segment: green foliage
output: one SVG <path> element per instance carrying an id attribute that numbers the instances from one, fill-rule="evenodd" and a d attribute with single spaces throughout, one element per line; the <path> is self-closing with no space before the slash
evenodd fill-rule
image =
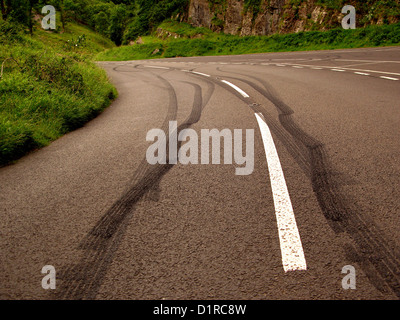
<path id="1" fill-rule="evenodd" d="M 66 133 L 80 127 L 97 115 L 104 109 L 117 94 L 115 88 L 110 84 L 104 71 L 91 62 L 89 50 L 96 50 L 98 44 L 93 44 L 93 38 L 98 42 L 97 38 L 89 34 L 83 34 L 71 37 L 67 33 L 62 35 L 44 32 L 38 32 L 33 38 L 24 34 L 20 27 L 9 21 L 0 21 L 0 65 L 3 65 L 3 74 L 0 80 L 0 166 L 15 160 L 34 149 L 42 147 Z M 67 39 L 72 39 L 77 46 L 73 45 L 69 46 Z M 11 29 L 12 33 L 2 33 Z M 82 31 L 80 27 L 75 28 Z"/>
<path id="2" fill-rule="evenodd" d="M 118 5 L 112 8 L 109 21 L 109 32 L 110 38 L 116 45 L 120 45 L 122 44 L 122 40 L 124 29 L 125 22 L 126 18 L 126 9 L 125 5 Z"/>
<path id="3" fill-rule="evenodd" d="M 249 10 L 251 10 L 253 14 L 253 18 L 255 18 L 257 16 L 261 9 L 262 0 L 245 0 L 244 3 L 244 9 L 246 13 Z"/>
<path id="4" fill-rule="evenodd" d="M 141 35 L 146 35 L 152 32 L 160 23 L 169 18 L 174 17 L 187 11 L 189 0 L 136 0 L 137 11 L 134 17 L 128 25 L 124 33 L 123 42 L 125 44 Z"/>
<path id="5" fill-rule="evenodd" d="M 164 58 L 179 57 L 202 56 L 206 55 L 210 52 L 215 51 L 217 45 L 215 42 L 203 39 L 195 39 L 191 40 L 185 39 L 183 40 L 171 41 L 165 49 L 164 54 Z"/>
<path id="6" fill-rule="evenodd" d="M 19 22 L 32 31 L 32 17 L 35 12 L 39 13 L 41 7 L 47 3 L 55 6 L 62 24 L 62 31 L 67 23 L 73 21 L 84 24 L 113 41 L 116 45 L 127 44 L 141 36 L 150 34 L 157 28 L 159 24 L 168 19 L 182 20 L 187 14 L 190 0 L 12 0 L 1 0 L 6 9 L 3 15 L 9 20 Z M 339 14 L 343 6 L 347 4 L 354 5 L 357 11 L 357 26 L 364 26 L 378 22 L 386 24 L 392 23 L 400 20 L 400 4 L 398 0 L 316 0 L 315 5 L 323 6 L 328 12 L 327 17 Z M 213 26 L 223 31 L 228 4 L 228 0 L 208 0 L 211 11 Z M 244 13 L 251 12 L 254 21 L 261 12 L 263 4 L 267 5 L 272 2 L 265 0 L 244 0 Z M 293 19 L 299 19 L 299 11 L 302 6 L 310 3 L 305 0 L 288 0 L 284 8 L 292 10 Z M 310 30 L 337 27 L 328 21 L 322 25 L 307 21 Z M 310 11 L 307 17 L 310 21 Z"/>
<path id="7" fill-rule="evenodd" d="M 353 5 L 356 10 L 358 18 L 358 25 L 367 25 L 377 21 L 382 18 L 384 23 L 388 25 L 389 21 L 388 18 L 392 18 L 396 21 L 400 21 L 400 5 L 399 1 L 395 0 L 354 0 L 350 1 L 342 0 L 317 0 L 316 4 L 329 9 L 339 11 L 346 5 Z M 298 0 L 290 0 L 293 1 L 300 1 Z"/>
<path id="8" fill-rule="evenodd" d="M 343 3 L 346 1 L 342 0 L 317 0 L 316 3 L 318 5 L 324 6 L 324 7 L 337 10 L 341 10 L 345 4 Z M 352 2 L 351 4 L 354 5 Z M 351 3 L 347 3 L 349 4 Z"/>
<path id="9" fill-rule="evenodd" d="M 165 30 L 166 31 L 177 34 L 181 37 L 188 38 L 192 38 L 200 36 L 209 36 L 213 34 L 213 33 L 210 29 L 202 27 L 194 27 L 191 25 L 187 23 L 181 22 L 182 23 L 169 19 L 166 20 L 160 24 L 157 29 Z"/>
<path id="10" fill-rule="evenodd" d="M 20 24 L 12 23 L 11 23 L 7 21 L 0 20 L 0 44 L 19 42 L 23 42 L 22 32 L 22 28 Z"/>
<path id="11" fill-rule="evenodd" d="M 70 51 L 74 49 L 81 48 L 86 46 L 86 36 L 85 34 L 81 34 L 83 35 L 79 35 L 76 39 L 67 40 L 66 44 L 65 45 L 65 49 Z"/>
<path id="12" fill-rule="evenodd" d="M 195 38 L 185 37 L 161 42 L 159 39 L 154 43 L 150 43 L 150 39 L 146 39 L 145 44 L 136 44 L 132 46 L 123 46 L 119 48 L 110 49 L 98 54 L 96 59 L 105 61 L 114 60 L 130 60 L 160 57 L 152 54 L 157 46 L 162 48 L 159 53 L 163 58 L 197 56 L 210 55 L 224 55 L 287 51 L 314 50 L 383 46 L 400 45 L 400 23 L 396 24 L 379 26 L 370 26 L 353 30 L 334 29 L 325 32 L 317 31 L 302 32 L 294 34 L 286 34 L 267 36 L 255 36 L 241 37 L 237 36 L 213 33 L 205 33 L 202 38 Z M 180 29 L 175 24 L 175 30 Z M 183 29 L 187 28 L 184 24 Z"/>

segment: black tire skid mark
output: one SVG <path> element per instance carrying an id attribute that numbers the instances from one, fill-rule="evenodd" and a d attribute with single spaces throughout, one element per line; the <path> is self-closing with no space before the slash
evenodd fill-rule
<path id="1" fill-rule="evenodd" d="M 293 118 L 294 113 L 292 109 L 283 102 L 266 81 L 257 77 L 242 74 L 240 75 L 254 79 L 262 84 L 265 90 L 247 80 L 237 79 L 248 84 L 274 104 L 279 113 L 279 121 L 282 126 L 298 143 L 307 148 L 309 153 L 312 187 L 320 207 L 331 228 L 337 233 L 345 232 L 352 238 L 358 249 L 349 250 L 348 258 L 354 257 L 352 261 L 359 264 L 371 282 L 380 292 L 387 293 L 388 287 L 400 299 L 400 254 L 398 249 L 368 215 L 367 213 L 359 213 L 359 209 L 355 205 L 355 201 L 348 196 L 341 186 L 347 185 L 346 181 L 341 181 L 340 176 L 336 174 L 323 144 L 299 127 Z M 270 117 L 262 112 L 270 126 Z"/>
<path id="2" fill-rule="evenodd" d="M 102 283 L 104 277 L 113 259 L 114 253 L 118 249 L 130 220 L 133 215 L 136 203 L 155 185 L 159 183 L 161 179 L 174 165 L 170 164 L 150 166 L 145 158 L 136 171 L 132 181 L 137 181 L 123 195 L 120 199 L 115 202 L 86 236 L 81 243 L 79 247 L 83 252 L 83 256 L 78 264 L 71 266 L 58 276 L 62 283 L 61 289 L 57 295 L 57 299 L 79 300 L 86 299 L 90 300 L 95 298 Z M 206 95 L 206 100 L 202 99 L 202 90 L 200 86 L 193 83 L 189 83 L 194 87 L 195 91 L 194 101 L 192 111 L 190 115 L 185 122 L 178 127 L 178 133 L 182 130 L 189 127 L 200 120 L 201 114 L 204 108 L 208 103 L 214 91 L 214 85 L 208 83 L 209 89 Z M 167 131 L 169 121 L 176 120 L 177 108 L 177 102 L 175 90 L 167 80 L 157 75 L 160 80 L 167 87 L 170 94 L 169 111 L 162 128 Z M 178 146 L 183 142 L 178 142 Z"/>
<path id="3" fill-rule="evenodd" d="M 254 103 L 250 105 L 254 112 L 258 113 L 262 113 L 267 122 L 270 129 L 279 139 L 284 145 L 287 150 L 291 155 L 305 174 L 309 177 L 311 177 L 311 162 L 308 151 L 303 145 L 296 142 L 293 136 L 289 134 L 286 130 L 284 130 L 279 122 L 275 120 L 273 116 L 261 105 L 257 103 Z M 286 114 L 292 114 L 294 113 L 292 109 L 284 103 L 278 100 L 265 91 L 265 90 L 256 84 L 252 82 L 246 80 L 233 77 L 227 77 L 229 78 L 246 83 L 254 89 L 259 92 L 263 95 L 274 104 L 278 104 L 284 110 Z M 226 71 L 224 71 L 219 68 L 216 69 L 221 70 L 219 71 L 229 73 Z M 268 99 L 271 98 L 272 100 Z"/>

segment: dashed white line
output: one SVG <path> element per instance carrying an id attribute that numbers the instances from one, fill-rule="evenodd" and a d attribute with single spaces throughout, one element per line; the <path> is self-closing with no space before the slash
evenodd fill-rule
<path id="1" fill-rule="evenodd" d="M 380 78 L 390 80 L 397 81 L 400 79 L 391 77 L 384 76 L 380 76 Z"/>
<path id="2" fill-rule="evenodd" d="M 207 77 L 212 77 L 209 75 L 204 73 L 193 71 L 191 72 L 198 75 L 206 76 Z"/>
<path id="3" fill-rule="evenodd" d="M 382 60 L 384 61 L 378 60 L 361 60 L 339 59 L 334 59 L 335 61 L 350 62 L 357 62 L 374 63 L 400 63 L 400 61 L 388 61 Z"/>
<path id="4" fill-rule="evenodd" d="M 361 75 L 368 76 L 371 74 L 367 73 L 359 72 L 353 72 L 356 74 Z"/>
<path id="5" fill-rule="evenodd" d="M 345 72 L 345 70 L 341 69 L 331 69 L 331 71 L 340 72 Z"/>
<path id="6" fill-rule="evenodd" d="M 163 69 L 169 70 L 169 68 L 168 67 L 154 66 L 143 66 L 146 68 Z"/>
<path id="7" fill-rule="evenodd" d="M 302 69 L 304 67 L 300 66 L 291 66 L 294 68 Z"/>
<path id="8" fill-rule="evenodd" d="M 385 74 L 389 75 L 400 76 L 400 73 L 389 72 L 385 71 L 379 71 L 375 70 L 361 69 L 349 68 L 342 66 L 344 67 L 339 67 L 342 69 L 348 71 L 353 71 L 369 73 L 376 73 Z M 314 68 L 316 67 L 328 69 L 337 69 L 337 67 L 327 66 L 316 66 L 303 64 L 300 66 L 305 67 L 309 67 Z M 298 67 L 300 65 L 295 65 L 288 63 L 286 64 L 294 67 Z"/>
<path id="9" fill-rule="evenodd" d="M 230 86 L 241 94 L 243 97 L 248 98 L 249 98 L 249 95 L 241 89 L 235 85 L 225 80 L 222 80 L 222 82 Z"/>
<path id="10" fill-rule="evenodd" d="M 285 272 L 299 270 L 306 270 L 307 266 L 301 241 L 290 198 L 285 179 L 279 158 L 270 130 L 261 113 L 255 113 L 259 125 L 266 154 L 271 184 L 278 227 L 283 268 Z"/>

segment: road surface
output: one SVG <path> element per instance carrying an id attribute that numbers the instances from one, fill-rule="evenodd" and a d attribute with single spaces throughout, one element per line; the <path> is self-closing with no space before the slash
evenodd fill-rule
<path id="1" fill-rule="evenodd" d="M 119 91 L 119 97 L 103 114 L 82 128 L 23 158 L 15 164 L 0 169 L 0 299 L 136 299 L 144 300 L 181 299 L 320 299 L 372 299 L 383 300 L 400 298 L 400 187 L 400 112 L 400 47 L 208 57 L 101 63 Z M 238 162 L 214 164 L 173 163 L 168 155 L 166 164 L 149 164 L 146 154 L 153 142 L 145 140 L 151 129 L 167 130 L 174 120 L 177 124 L 179 133 L 188 128 L 200 136 L 203 129 L 243 130 L 243 155 L 246 148 L 245 131 L 254 132 L 254 169 L 248 175 L 237 175 Z M 42 289 L 42 268 L 47 265 L 54 266 L 56 273 L 56 290 Z M 174 138 L 167 134 L 166 145 L 171 146 Z"/>

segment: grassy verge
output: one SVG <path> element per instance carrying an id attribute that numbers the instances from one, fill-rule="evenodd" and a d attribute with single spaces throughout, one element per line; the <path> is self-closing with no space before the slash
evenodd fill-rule
<path id="1" fill-rule="evenodd" d="M 95 65 L 93 61 L 93 55 L 105 49 L 114 47 L 110 41 L 97 35 L 84 27 L 70 24 L 65 33 L 53 33 L 38 29 L 33 37 L 28 35 L 17 25 L 0 20 L 0 67 L 3 66 L 3 73 L 0 82 L 0 166 L 6 165 L 33 150 L 45 146 L 67 133 L 80 127 L 104 110 L 117 95 L 115 88 L 110 84 L 104 71 Z"/>
<path id="2" fill-rule="evenodd" d="M 149 37 L 143 38 L 143 44 L 137 44 L 109 49 L 96 55 L 96 59 L 100 61 L 116 60 L 120 61 L 146 59 L 180 57 L 247 54 L 254 53 L 337 49 L 400 45 L 400 23 L 390 25 L 370 26 L 353 30 L 335 29 L 328 31 L 312 31 L 293 34 L 280 34 L 269 36 L 252 36 L 242 37 L 224 34 L 218 34 L 207 31 L 202 28 L 195 28 L 188 25 L 172 22 L 166 22 L 161 25 L 158 32 Z"/>

